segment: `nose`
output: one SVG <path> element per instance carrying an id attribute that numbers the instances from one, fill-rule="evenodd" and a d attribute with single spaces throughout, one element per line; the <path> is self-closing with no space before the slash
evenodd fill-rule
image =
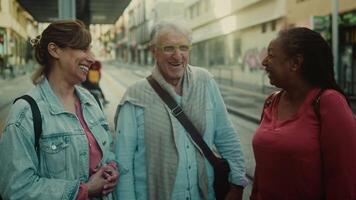
<path id="1" fill-rule="evenodd" d="M 262 65 L 262 66 L 266 67 L 268 62 L 268 56 L 264 57 L 264 58 L 261 63 Z"/>
<path id="2" fill-rule="evenodd" d="M 178 60 L 179 60 L 183 57 L 183 53 L 177 48 L 176 48 L 172 55 L 172 57 Z"/>

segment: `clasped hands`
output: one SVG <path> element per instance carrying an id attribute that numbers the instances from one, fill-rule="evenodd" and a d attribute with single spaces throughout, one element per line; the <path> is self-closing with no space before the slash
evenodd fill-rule
<path id="1" fill-rule="evenodd" d="M 118 180 L 119 174 L 114 165 L 110 164 L 106 164 L 95 170 L 93 175 L 89 178 L 89 181 L 85 184 L 88 188 L 88 196 L 91 197 L 98 197 L 105 196 L 110 193 L 114 190 Z"/>

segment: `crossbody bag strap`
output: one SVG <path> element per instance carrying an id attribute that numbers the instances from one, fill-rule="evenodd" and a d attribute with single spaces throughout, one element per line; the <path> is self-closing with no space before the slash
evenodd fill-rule
<path id="1" fill-rule="evenodd" d="M 269 107 L 269 105 L 270 107 L 276 97 L 281 91 L 277 91 L 273 92 L 270 96 L 268 96 L 264 103 L 261 114 L 260 119 L 260 124 L 262 121 L 264 116 L 264 112 L 265 108 Z"/>
<path id="2" fill-rule="evenodd" d="M 39 139 L 42 133 L 42 121 L 40 111 L 36 102 L 31 96 L 27 95 L 23 95 L 15 99 L 13 103 L 20 99 L 23 99 L 28 102 L 31 108 L 32 113 L 34 130 L 35 136 L 35 148 L 38 158 L 40 158 L 39 155 Z"/>
<path id="3" fill-rule="evenodd" d="M 210 163 L 214 167 L 218 165 L 218 159 L 216 156 L 205 142 L 197 129 L 194 125 L 189 119 L 182 109 L 168 92 L 164 90 L 154 78 L 151 75 L 146 78 L 151 86 L 163 101 L 170 109 L 173 116 L 175 116 L 185 129 L 190 135 L 192 139 L 199 147 L 203 153 L 204 155 Z"/>

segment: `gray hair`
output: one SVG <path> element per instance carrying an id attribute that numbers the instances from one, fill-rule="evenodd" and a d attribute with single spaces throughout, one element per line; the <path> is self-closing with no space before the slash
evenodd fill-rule
<path id="1" fill-rule="evenodd" d="M 162 22 L 157 23 L 152 29 L 150 36 L 150 45 L 152 45 L 156 44 L 159 34 L 163 32 L 164 31 L 171 30 L 182 33 L 188 40 L 190 44 L 192 41 L 192 31 L 188 28 L 187 27 L 186 23 L 182 22 L 164 21 L 160 21 Z"/>

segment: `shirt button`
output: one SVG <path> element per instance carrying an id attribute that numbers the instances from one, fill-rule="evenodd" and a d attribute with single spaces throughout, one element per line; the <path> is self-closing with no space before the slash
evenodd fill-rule
<path id="1" fill-rule="evenodd" d="M 189 164 L 188 169 L 191 169 L 191 166 Z"/>
<path id="2" fill-rule="evenodd" d="M 93 120 L 88 121 L 92 124 L 93 124 Z"/>

